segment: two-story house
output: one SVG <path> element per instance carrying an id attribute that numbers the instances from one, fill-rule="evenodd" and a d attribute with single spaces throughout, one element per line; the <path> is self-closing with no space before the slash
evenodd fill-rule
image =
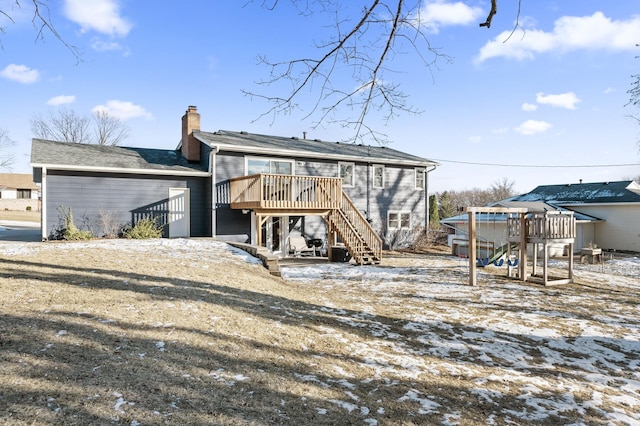
<path id="1" fill-rule="evenodd" d="M 35 181 L 42 184 L 42 235 L 45 239 L 59 222 L 59 206 L 71 207 L 76 218 L 84 218 L 86 223 L 99 223 L 101 215 L 116 216 L 121 223 L 133 224 L 141 218 L 153 216 L 165 227 L 165 237 L 211 236 L 221 240 L 250 243 L 265 246 L 274 252 L 285 254 L 289 233 L 298 232 L 306 238 L 328 241 L 330 246 L 341 240 L 357 260 L 378 256 L 381 248 L 394 234 L 426 226 L 428 218 L 428 175 L 438 163 L 383 146 L 371 146 L 225 131 L 205 132 L 200 130 L 200 114 L 190 105 L 182 119 L 182 139 L 175 150 L 86 145 L 36 139 L 32 141 L 32 163 Z M 375 252 L 363 255 L 367 250 Z"/>

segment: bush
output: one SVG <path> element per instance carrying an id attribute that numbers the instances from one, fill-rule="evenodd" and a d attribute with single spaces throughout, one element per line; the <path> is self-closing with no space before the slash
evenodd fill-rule
<path id="1" fill-rule="evenodd" d="M 60 222 L 58 226 L 52 230 L 49 239 L 54 240 L 67 240 L 72 241 L 93 239 L 93 234 L 89 231 L 80 229 L 75 225 L 71 207 L 65 210 L 64 206 L 60 206 L 58 209 L 60 217 L 59 218 Z"/>
<path id="2" fill-rule="evenodd" d="M 125 227 L 122 232 L 122 237 L 130 239 L 143 239 L 160 238 L 162 235 L 162 227 L 158 224 L 156 220 L 151 218 L 145 218 L 136 222 L 133 227 L 129 226 Z"/>
<path id="3" fill-rule="evenodd" d="M 32 211 L 32 207 L 31 206 L 27 206 L 26 209 L 26 211 Z"/>

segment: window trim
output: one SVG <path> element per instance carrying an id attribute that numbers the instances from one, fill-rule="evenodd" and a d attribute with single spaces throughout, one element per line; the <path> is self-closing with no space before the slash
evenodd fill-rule
<path id="1" fill-rule="evenodd" d="M 385 188 L 386 179 L 385 178 L 385 166 L 381 164 L 373 164 L 372 167 L 372 188 L 381 189 Z M 382 180 L 381 185 L 376 185 L 376 169 L 378 169 L 379 168 L 382 170 L 381 174 L 381 178 Z"/>
<path id="2" fill-rule="evenodd" d="M 277 158 L 273 157 L 251 156 L 245 156 L 244 167 L 245 176 L 249 176 L 249 164 L 248 164 L 250 160 L 257 160 L 268 161 L 271 170 L 271 162 L 285 162 L 291 164 L 291 175 L 295 175 L 295 162 L 293 159 Z M 270 171 L 269 174 L 277 174 Z"/>
<path id="3" fill-rule="evenodd" d="M 410 211 L 391 210 L 387 212 L 387 228 L 390 230 L 407 230 L 411 229 L 412 215 Z M 398 226 L 392 228 L 390 223 L 392 215 L 397 215 Z M 402 226 L 402 220 L 401 218 L 403 214 L 409 215 L 408 222 L 408 226 Z"/>
<path id="4" fill-rule="evenodd" d="M 32 190 L 30 189 L 20 189 L 20 188 L 16 190 L 16 198 L 19 199 L 31 199 L 32 195 Z"/>
<path id="5" fill-rule="evenodd" d="M 355 185 L 355 171 L 356 167 L 354 162 L 338 162 L 338 167 L 337 174 L 338 178 L 344 179 L 343 180 L 343 186 L 346 187 L 354 187 Z M 343 176 L 341 176 L 342 167 L 343 165 L 350 166 L 351 166 L 352 170 L 351 177 L 351 182 L 347 182 Z"/>
<path id="6" fill-rule="evenodd" d="M 424 168 L 415 168 L 414 171 L 414 189 L 423 191 L 425 190 L 426 180 L 426 169 Z M 420 172 L 422 175 L 422 186 L 418 186 L 418 176 Z"/>

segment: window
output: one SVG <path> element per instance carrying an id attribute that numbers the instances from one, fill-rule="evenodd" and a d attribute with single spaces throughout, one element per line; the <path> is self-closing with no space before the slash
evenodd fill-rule
<path id="1" fill-rule="evenodd" d="M 411 215 L 409 212 L 388 212 L 388 226 L 389 230 L 402 229 L 410 229 Z"/>
<path id="2" fill-rule="evenodd" d="M 338 177 L 343 179 L 343 185 L 349 187 L 354 186 L 354 171 L 355 167 L 354 163 L 346 163 L 340 162 L 338 166 L 338 170 L 339 174 Z"/>
<path id="3" fill-rule="evenodd" d="M 247 158 L 247 175 L 265 173 L 287 175 L 293 174 L 293 162 L 286 160 L 275 160 L 259 158 Z"/>
<path id="4" fill-rule="evenodd" d="M 17 189 L 17 198 L 20 199 L 30 199 L 31 197 L 31 189 Z"/>
<path id="5" fill-rule="evenodd" d="M 380 165 L 373 165 L 373 170 L 372 168 L 373 176 L 373 188 L 384 188 L 384 166 Z"/>
<path id="6" fill-rule="evenodd" d="M 425 170 L 423 169 L 415 169 L 415 189 L 422 190 L 426 189 L 425 188 Z"/>

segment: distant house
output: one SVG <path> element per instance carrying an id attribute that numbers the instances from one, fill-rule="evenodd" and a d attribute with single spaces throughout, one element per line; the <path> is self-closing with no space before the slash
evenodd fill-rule
<path id="1" fill-rule="evenodd" d="M 530 192 L 497 202 L 492 206 L 513 207 L 525 207 L 531 211 L 572 210 L 576 219 L 576 241 L 574 247 L 576 251 L 591 245 L 610 250 L 640 252 L 640 184 L 632 181 L 618 181 L 614 182 L 588 183 L 538 186 Z M 485 241 L 501 241 L 506 231 L 506 217 L 502 215 L 480 217 L 478 221 L 479 233 Z M 467 231 L 467 215 L 459 215 L 439 221 L 444 225 L 456 230 L 451 239 L 464 239 Z"/>
<path id="2" fill-rule="evenodd" d="M 34 183 L 32 174 L 0 174 L 0 209 L 5 210 L 20 211 L 31 210 L 35 211 L 39 210 L 39 187 Z"/>
<path id="3" fill-rule="evenodd" d="M 605 249 L 640 252 L 640 184 L 633 181 L 616 181 L 614 182 L 587 183 L 539 186 L 529 193 L 513 197 L 510 202 L 526 202 L 537 201 L 544 202 L 555 207 L 564 208 L 594 219 L 579 227 L 575 245 L 585 247 L 591 243 Z"/>
<path id="4" fill-rule="evenodd" d="M 58 223 L 58 206 L 71 207 L 76 218 L 84 217 L 88 223 L 99 223 L 101 216 L 117 217 L 120 222 L 133 224 L 143 217 L 154 216 L 165 226 L 166 237 L 212 236 L 222 240 L 251 243 L 265 246 L 274 252 L 286 254 L 290 233 L 298 233 L 308 241 L 315 239 L 325 242 L 333 236 L 347 245 L 356 258 L 359 252 L 381 244 L 372 240 L 388 241 L 396 234 L 427 225 L 427 191 L 428 173 L 434 170 L 438 163 L 382 146 L 369 146 L 226 131 L 204 132 L 200 130 L 200 116 L 195 107 L 189 107 L 182 119 L 182 139 L 175 150 L 84 145 L 34 139 L 32 143 L 32 164 L 37 181 L 42 183 L 43 204 L 42 234 L 45 239 Z"/>

